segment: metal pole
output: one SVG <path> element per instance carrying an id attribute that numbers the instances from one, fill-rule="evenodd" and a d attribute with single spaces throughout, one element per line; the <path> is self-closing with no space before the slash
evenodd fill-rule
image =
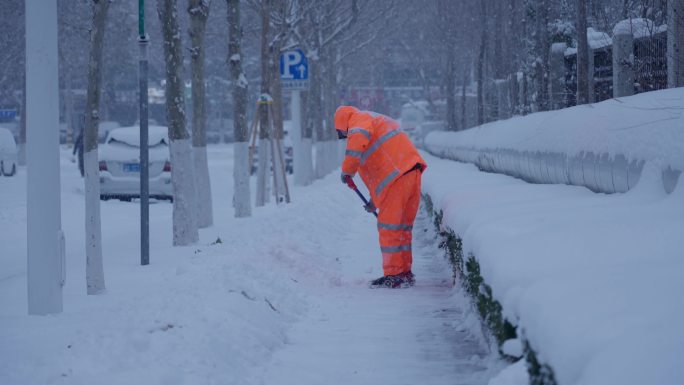
<path id="1" fill-rule="evenodd" d="M 27 0 L 25 4 L 26 30 L 26 77 L 27 193 L 27 267 L 28 313 L 32 315 L 42 315 L 63 312 L 62 291 L 65 277 L 64 244 L 64 236 L 61 230 L 61 222 L 59 133 L 56 128 L 59 121 L 57 14 L 57 1 Z"/>
<path id="2" fill-rule="evenodd" d="M 149 174 L 148 141 L 148 74 L 147 45 L 149 41 L 144 29 L 144 0 L 139 0 L 139 36 L 138 40 L 139 46 L 139 94 L 140 138 L 140 191 L 141 259 L 141 265 L 149 265 Z"/>

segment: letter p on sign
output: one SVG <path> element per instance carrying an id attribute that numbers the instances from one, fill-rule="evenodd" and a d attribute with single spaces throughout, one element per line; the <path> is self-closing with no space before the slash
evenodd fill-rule
<path id="1" fill-rule="evenodd" d="M 308 63 L 305 55 L 300 49 L 288 51 L 281 54 L 280 61 L 280 71 L 281 79 L 286 80 L 308 80 Z"/>

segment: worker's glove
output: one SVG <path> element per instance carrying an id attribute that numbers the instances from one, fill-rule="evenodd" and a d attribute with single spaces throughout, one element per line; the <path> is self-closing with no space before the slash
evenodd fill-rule
<path id="1" fill-rule="evenodd" d="M 351 175 L 344 173 L 341 174 L 341 179 L 342 183 L 346 184 L 349 188 L 354 189 L 356 188 L 356 186 L 353 180 Z"/>
<path id="2" fill-rule="evenodd" d="M 376 210 L 377 209 L 374 204 L 372 200 L 368 202 L 368 204 L 364 206 L 365 210 L 370 213 L 374 213 Z"/>

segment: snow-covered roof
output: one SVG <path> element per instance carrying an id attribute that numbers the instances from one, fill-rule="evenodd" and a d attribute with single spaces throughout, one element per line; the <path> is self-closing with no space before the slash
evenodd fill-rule
<path id="1" fill-rule="evenodd" d="M 643 18 L 635 18 L 633 19 L 628 19 L 618 22 L 613 29 L 613 35 L 627 35 L 632 34 L 636 38 L 641 38 L 653 35 L 654 34 L 666 31 L 667 27 L 666 25 L 660 26 L 655 26 L 655 23 L 651 20 Z"/>
<path id="2" fill-rule="evenodd" d="M 612 39 L 608 33 L 597 31 L 590 27 L 587 30 L 587 35 L 588 43 L 591 49 L 599 49 L 608 46 L 612 46 Z"/>

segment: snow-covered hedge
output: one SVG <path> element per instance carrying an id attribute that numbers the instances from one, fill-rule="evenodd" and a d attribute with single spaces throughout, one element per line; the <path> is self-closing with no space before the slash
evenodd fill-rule
<path id="1" fill-rule="evenodd" d="M 646 162 L 652 163 L 662 171 L 663 188 L 668 192 L 672 191 L 684 166 L 684 88 L 675 88 L 559 110 L 538 113 L 495 122 L 460 132 L 432 132 L 425 138 L 425 148 L 435 156 L 476 164 L 481 170 L 506 174 L 534 183 L 567 184 L 585 186 L 594 191 L 610 193 L 628 191 L 636 185 Z"/>
<path id="2" fill-rule="evenodd" d="M 586 189 L 555 185 L 532 185 L 506 176 L 480 172 L 472 165 L 443 160 L 425 154 L 429 166 L 423 177 L 423 193 L 430 197 L 427 208 L 431 207 L 449 257 L 457 268 L 458 278 L 494 336 L 501 342 L 512 336 L 509 324 L 515 327 L 518 335 L 514 345 L 523 345 L 532 384 L 585 385 L 621 384 L 628 385 L 677 383 L 683 378 L 684 336 L 680 324 L 684 311 L 684 303 L 679 298 L 684 289 L 681 273 L 684 269 L 684 246 L 680 243 L 684 229 L 684 178 L 668 196 L 660 186 L 660 170 L 652 165 L 645 165 L 638 185 L 627 193 L 610 195 L 594 194 Z"/>

